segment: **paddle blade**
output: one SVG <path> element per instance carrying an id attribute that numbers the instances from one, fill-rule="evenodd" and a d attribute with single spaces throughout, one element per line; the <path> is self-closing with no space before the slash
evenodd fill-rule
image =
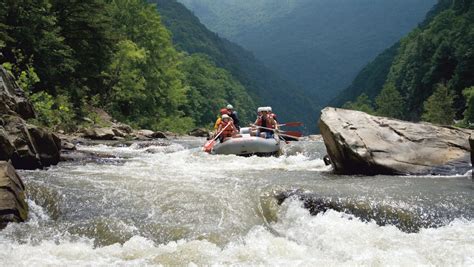
<path id="1" fill-rule="evenodd" d="M 203 150 L 208 153 L 209 153 L 213 150 L 212 149 L 216 142 L 214 139 L 210 139 L 212 140 L 207 141 L 203 147 Z"/>
<path id="2" fill-rule="evenodd" d="M 296 137 L 301 137 L 304 135 L 300 132 L 294 131 L 284 131 L 284 134 Z"/>
<path id="3" fill-rule="evenodd" d="M 286 122 L 288 123 L 280 124 L 278 125 L 281 126 L 288 126 L 292 127 L 303 126 L 303 123 L 301 122 Z"/>

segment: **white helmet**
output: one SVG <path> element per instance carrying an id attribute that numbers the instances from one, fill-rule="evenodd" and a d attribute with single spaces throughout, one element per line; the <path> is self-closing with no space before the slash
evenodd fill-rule
<path id="1" fill-rule="evenodd" d="M 230 116 L 226 114 L 224 114 L 223 116 L 222 114 L 222 119 L 230 119 Z"/>
<path id="2" fill-rule="evenodd" d="M 230 104 L 229 104 L 225 107 L 228 109 L 233 109 L 233 106 Z"/>
<path id="3" fill-rule="evenodd" d="M 258 107 L 257 112 L 261 112 L 264 111 L 264 107 Z"/>
<path id="4" fill-rule="evenodd" d="M 272 107 L 269 106 L 267 107 L 266 108 L 268 112 L 272 112 Z"/>

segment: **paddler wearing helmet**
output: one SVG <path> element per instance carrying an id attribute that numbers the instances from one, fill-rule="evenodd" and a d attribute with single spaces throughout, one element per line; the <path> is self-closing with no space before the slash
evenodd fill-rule
<path id="1" fill-rule="evenodd" d="M 218 133 L 222 132 L 219 137 L 219 139 L 221 143 L 225 141 L 227 139 L 232 137 L 237 134 L 237 130 L 230 116 L 226 114 L 225 113 L 222 117 L 218 127 L 217 132 Z"/>
<path id="2" fill-rule="evenodd" d="M 220 109 L 220 114 L 219 114 L 214 126 L 214 130 L 217 130 L 221 121 L 221 117 L 224 115 L 229 115 L 229 113 L 227 109 L 228 108 L 224 108 Z"/>
<path id="3" fill-rule="evenodd" d="M 257 119 L 254 124 L 256 126 L 256 131 L 255 135 L 264 138 L 272 138 L 275 130 L 278 130 L 278 126 L 275 119 L 270 115 L 271 107 L 260 107 L 256 110 L 259 115 Z"/>
<path id="4" fill-rule="evenodd" d="M 232 119 L 235 126 L 238 131 L 240 130 L 240 122 L 239 120 L 237 111 L 235 111 L 233 106 L 230 104 L 229 103 L 226 107 L 228 111 L 228 114 L 231 118 Z"/>

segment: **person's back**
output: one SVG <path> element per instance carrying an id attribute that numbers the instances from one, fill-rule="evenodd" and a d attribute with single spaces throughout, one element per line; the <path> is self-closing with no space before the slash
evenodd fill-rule
<path id="1" fill-rule="evenodd" d="M 238 115 L 237 111 L 235 111 L 232 105 L 228 104 L 227 106 L 228 114 L 232 119 L 235 127 L 236 127 L 237 130 L 240 130 L 240 122 L 238 118 Z"/>

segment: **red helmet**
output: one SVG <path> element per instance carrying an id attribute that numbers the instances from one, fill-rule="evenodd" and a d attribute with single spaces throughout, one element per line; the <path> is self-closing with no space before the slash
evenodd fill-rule
<path id="1" fill-rule="evenodd" d="M 221 115 L 228 114 L 229 113 L 227 109 L 225 108 L 224 108 L 220 110 Z"/>

